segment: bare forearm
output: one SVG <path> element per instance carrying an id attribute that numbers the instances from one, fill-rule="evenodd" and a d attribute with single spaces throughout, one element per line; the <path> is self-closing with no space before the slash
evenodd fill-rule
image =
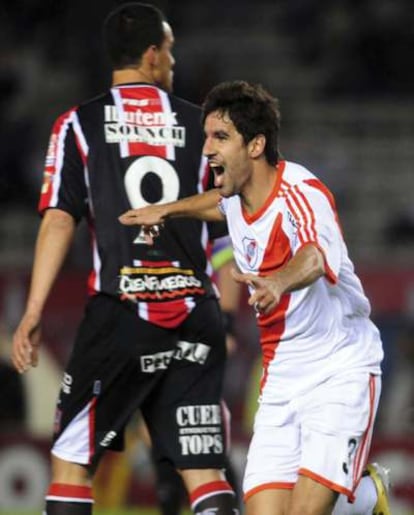
<path id="1" fill-rule="evenodd" d="M 218 190 L 213 189 L 203 193 L 189 197 L 181 199 L 175 202 L 166 205 L 168 217 L 189 217 L 201 219 L 207 221 L 219 221 L 223 220 L 223 216 L 218 208 L 218 204 L 220 197 Z"/>
<path id="2" fill-rule="evenodd" d="M 313 245 L 306 245 L 289 261 L 287 265 L 273 276 L 269 278 L 278 281 L 280 291 L 284 293 L 305 288 L 314 282 L 325 273 L 323 254 L 318 248 Z"/>
<path id="3" fill-rule="evenodd" d="M 68 214 L 60 210 L 52 209 L 47 211 L 42 221 L 38 235 L 36 244 L 34 261 L 30 289 L 27 303 L 26 312 L 37 314 L 41 313 L 45 304 L 51 289 L 61 268 L 73 239 L 75 228 L 75 224 L 73 218 Z"/>
<path id="4" fill-rule="evenodd" d="M 253 289 L 253 293 L 249 297 L 248 303 L 253 306 L 260 314 L 268 314 L 272 312 L 279 303 L 283 294 L 309 286 L 325 273 L 324 260 L 322 252 L 315 245 L 307 245 L 297 252 L 297 253 L 284 267 L 273 274 L 263 277 L 250 274 L 241 274 L 237 272 L 231 273 L 236 281 L 247 284 Z"/>
<path id="5" fill-rule="evenodd" d="M 120 222 L 125 225 L 132 225 L 151 226 L 162 223 L 169 217 L 191 217 L 206 221 L 222 221 L 224 217 L 218 208 L 218 204 L 220 197 L 218 190 L 213 189 L 206 192 L 181 199 L 177 201 L 163 204 L 154 204 L 142 208 L 129 210 L 119 217 Z"/>

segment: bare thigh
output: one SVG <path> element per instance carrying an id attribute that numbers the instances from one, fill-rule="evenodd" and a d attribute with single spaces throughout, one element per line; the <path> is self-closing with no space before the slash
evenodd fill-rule
<path id="1" fill-rule="evenodd" d="M 337 500 L 338 494 L 325 486 L 305 476 L 300 476 L 293 490 L 283 489 L 264 489 L 252 495 L 246 502 L 246 515 L 330 515 Z"/>
<path id="2" fill-rule="evenodd" d="M 308 477 L 300 475 L 292 493 L 289 509 L 287 513 L 290 515 L 329 515 L 331 514 L 339 494 L 320 483 Z"/>
<path id="3" fill-rule="evenodd" d="M 285 489 L 264 489 L 252 495 L 246 502 L 246 515 L 286 515 L 288 512 L 292 491 Z"/>

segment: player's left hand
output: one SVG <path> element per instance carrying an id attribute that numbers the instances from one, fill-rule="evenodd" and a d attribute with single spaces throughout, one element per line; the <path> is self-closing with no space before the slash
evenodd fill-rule
<path id="1" fill-rule="evenodd" d="M 41 337 L 40 317 L 39 316 L 26 313 L 22 319 L 14 334 L 13 339 L 11 358 L 14 366 L 19 373 L 26 372 L 31 366 L 36 367 L 38 363 L 38 355 Z"/>
<path id="2" fill-rule="evenodd" d="M 275 276 L 269 277 L 261 277 L 253 274 L 247 273 L 244 274 L 232 269 L 232 276 L 237 282 L 245 284 L 251 287 L 254 291 L 250 296 L 248 300 L 248 304 L 254 307 L 257 312 L 264 315 L 267 315 L 272 312 L 279 303 L 283 292 Z"/>

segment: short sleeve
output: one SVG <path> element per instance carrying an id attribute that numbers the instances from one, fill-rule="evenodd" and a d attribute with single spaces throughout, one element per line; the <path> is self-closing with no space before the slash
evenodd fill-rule
<path id="1" fill-rule="evenodd" d="M 71 214 L 77 222 L 86 213 L 88 196 L 85 180 L 85 165 L 79 149 L 78 138 L 74 128 L 74 122 L 77 118 L 75 110 L 71 110 L 57 119 L 52 129 L 44 169 L 43 181 L 38 209 L 41 215 L 47 208 L 59 208 Z"/>
<path id="2" fill-rule="evenodd" d="M 288 204 L 297 225 L 297 236 L 294 251 L 296 253 L 301 248 L 308 244 L 314 244 L 320 249 L 324 256 L 326 277 L 331 283 L 336 283 L 341 263 L 343 244 L 343 240 L 336 209 L 333 195 L 321 181 L 312 179 L 291 187 L 288 196 Z"/>

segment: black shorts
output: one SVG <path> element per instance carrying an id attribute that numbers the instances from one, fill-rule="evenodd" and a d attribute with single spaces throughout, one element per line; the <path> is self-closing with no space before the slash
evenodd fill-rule
<path id="1" fill-rule="evenodd" d="M 156 457 L 171 461 L 178 468 L 223 468 L 227 427 L 220 404 L 226 355 L 224 330 L 219 305 L 215 299 L 207 299 L 196 306 L 187 319 L 177 329 L 165 329 L 142 320 L 122 302 L 107 296 L 99 295 L 89 300 L 68 365 L 64 374 L 55 417 L 53 454 L 64 460 L 95 466 L 105 449 L 122 450 L 125 426 L 135 411 L 140 408 L 149 429 Z"/>

